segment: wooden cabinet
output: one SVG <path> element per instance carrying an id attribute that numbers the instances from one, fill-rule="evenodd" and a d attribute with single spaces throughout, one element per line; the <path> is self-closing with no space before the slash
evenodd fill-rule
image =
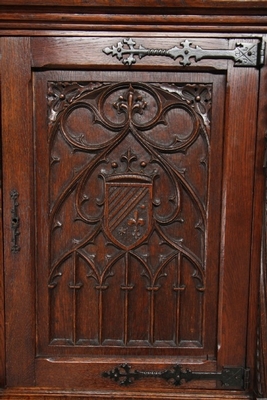
<path id="1" fill-rule="evenodd" d="M 205 4 L 157 4 L 108 4 L 97 1 L 95 5 L 63 1 L 42 6 L 39 2 L 4 1 L 0 8 L 2 184 L 2 277 L 0 289 L 2 305 L 0 338 L 2 399 L 58 398 L 101 399 L 251 399 L 266 395 L 266 291 L 264 183 L 264 137 L 266 129 L 266 77 L 265 52 L 267 8 L 263 2 L 227 2 L 226 9 L 221 9 L 223 2 Z M 252 10 L 237 9 L 246 3 Z"/>

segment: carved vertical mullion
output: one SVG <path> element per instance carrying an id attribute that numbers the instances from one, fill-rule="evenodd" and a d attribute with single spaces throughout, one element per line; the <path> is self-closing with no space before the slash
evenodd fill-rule
<path id="1" fill-rule="evenodd" d="M 126 252 L 125 255 L 125 283 L 126 289 L 124 292 L 124 344 L 127 345 L 128 339 L 128 326 L 129 308 L 129 292 L 128 287 L 129 281 L 128 283 L 129 277 L 129 252 Z"/>
<path id="2" fill-rule="evenodd" d="M 180 295 L 181 287 L 180 289 L 181 277 L 181 261 L 182 261 L 181 257 L 181 253 L 179 252 L 177 255 L 177 261 L 176 259 L 177 265 L 177 282 L 176 301 L 176 344 L 178 344 L 180 339 L 179 330 L 180 312 Z"/>
<path id="3" fill-rule="evenodd" d="M 150 292 L 150 317 L 149 334 L 149 343 L 153 344 L 154 342 L 154 292 L 153 288 Z"/>
<path id="4" fill-rule="evenodd" d="M 123 336 L 124 344 L 127 345 L 129 338 L 129 291 L 133 289 L 134 285 L 129 282 L 129 273 L 130 263 L 129 261 L 130 257 L 130 253 L 127 251 L 124 256 L 125 263 L 124 268 L 124 272 L 125 277 L 124 278 L 124 282 L 120 287 L 124 292 L 124 331 Z"/>
<path id="5" fill-rule="evenodd" d="M 98 291 L 98 329 L 99 343 L 102 344 L 103 338 L 103 290 L 101 287 Z"/>
<path id="6" fill-rule="evenodd" d="M 76 295 L 77 297 L 76 291 L 76 287 L 75 289 L 74 287 L 73 294 L 73 336 L 72 334 L 73 339 L 73 343 L 76 344 L 77 324 L 77 302 Z M 77 253 L 75 250 L 73 257 L 73 286 L 75 287 L 76 285 L 76 281 L 77 257 Z"/>
<path id="7" fill-rule="evenodd" d="M 180 340 L 180 323 L 179 325 L 180 317 L 180 311 L 181 295 L 181 291 L 183 291 L 185 287 L 181 284 L 181 274 L 182 260 L 182 256 L 180 252 L 177 253 L 176 262 L 176 272 L 177 280 L 176 284 L 173 285 L 173 289 L 176 293 L 176 318 L 175 337 L 175 341 L 176 345 L 178 345 Z"/>
<path id="8" fill-rule="evenodd" d="M 69 288 L 73 291 L 72 294 L 72 339 L 74 344 L 76 344 L 77 340 L 77 290 L 80 290 L 82 286 L 82 282 L 77 282 L 77 276 L 78 260 L 79 256 L 77 251 L 74 251 L 73 256 L 73 260 L 72 271 L 73 269 L 72 278 L 72 282 L 69 282 Z"/>
<path id="9" fill-rule="evenodd" d="M 150 317 L 149 336 L 149 340 L 150 344 L 154 344 L 155 330 L 155 291 L 159 288 L 154 286 L 154 281 L 153 284 L 151 288 L 150 289 Z"/>

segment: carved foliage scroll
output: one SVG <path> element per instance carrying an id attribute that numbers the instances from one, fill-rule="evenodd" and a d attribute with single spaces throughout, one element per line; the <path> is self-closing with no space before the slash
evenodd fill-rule
<path id="1" fill-rule="evenodd" d="M 50 193 L 50 249 L 51 265 L 48 284 L 50 296 L 50 344 L 60 345 L 129 346 L 179 347 L 188 346 L 198 347 L 202 345 L 203 306 L 205 289 L 205 265 L 209 170 L 209 111 L 211 104 L 211 84 L 101 83 L 50 82 L 48 88 L 50 167 L 49 189 Z M 188 319 L 188 310 L 191 306 L 192 314 Z"/>

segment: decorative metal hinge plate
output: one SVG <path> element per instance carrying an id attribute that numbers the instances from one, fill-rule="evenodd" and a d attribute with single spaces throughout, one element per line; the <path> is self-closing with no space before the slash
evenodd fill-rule
<path id="1" fill-rule="evenodd" d="M 127 364 L 121 364 L 121 365 L 108 372 L 104 372 L 101 376 L 109 378 L 117 382 L 121 385 L 126 386 L 142 378 L 161 378 L 179 387 L 182 383 L 194 380 L 213 380 L 220 381 L 223 388 L 232 389 L 247 389 L 249 384 L 249 369 L 231 367 L 223 368 L 221 372 L 196 372 L 188 369 L 184 370 L 182 366 L 176 365 L 169 370 L 159 371 L 145 371 L 137 370 L 131 371 L 131 367 Z"/>
<path id="2" fill-rule="evenodd" d="M 169 57 L 175 60 L 180 57 L 180 65 L 187 66 L 191 64 L 191 60 L 194 59 L 196 63 L 202 59 L 229 59 L 233 60 L 235 66 L 246 67 L 256 67 L 262 65 L 264 61 L 264 42 L 252 43 L 245 43 L 247 42 L 236 43 L 235 48 L 231 50 L 225 49 L 218 50 L 214 49 L 203 49 L 189 40 L 185 40 L 179 43 L 179 47 L 175 46 L 169 49 L 148 49 L 141 45 L 136 48 L 136 42 L 130 38 L 125 38 L 118 42 L 116 46 L 103 48 L 103 52 L 108 55 L 115 57 L 125 65 L 131 65 L 136 63 L 136 57 L 142 58 L 146 56 L 162 56 Z"/>

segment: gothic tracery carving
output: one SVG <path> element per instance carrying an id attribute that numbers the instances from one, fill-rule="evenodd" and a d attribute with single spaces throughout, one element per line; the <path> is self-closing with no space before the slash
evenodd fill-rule
<path id="1" fill-rule="evenodd" d="M 170 288 L 177 294 L 177 307 L 179 307 L 179 296 L 186 286 L 181 280 L 181 269 L 184 264 L 190 269 L 196 291 L 202 296 L 205 286 L 205 245 L 207 202 L 206 195 L 198 193 L 198 185 L 207 185 L 209 136 L 208 115 L 211 99 L 211 85 L 179 85 L 181 86 L 138 83 L 91 83 L 82 85 L 78 83 L 52 83 L 48 86 L 48 101 L 50 120 L 50 135 L 49 139 L 52 162 L 50 168 L 51 183 L 53 187 L 54 171 L 61 162 L 58 142 L 63 143 L 69 147 L 72 154 L 85 154 L 89 160 L 82 163 L 75 173 L 63 179 L 60 190 L 51 195 L 50 234 L 51 268 L 49 282 L 52 297 L 68 265 L 72 264 L 72 280 L 67 284 L 70 289 L 76 291 L 83 290 L 83 284 L 77 276 L 80 262 L 86 266 L 87 279 L 92 280 L 96 291 L 105 292 L 116 275 L 119 264 L 124 271 L 124 278 L 119 287 L 125 292 L 124 306 L 126 313 L 129 302 L 129 292 L 134 291 L 136 286 L 131 271 L 132 265 L 139 264 L 140 277 L 149 296 L 150 309 L 149 314 L 150 323 L 148 343 L 154 343 L 153 321 L 155 317 L 154 303 L 156 294 L 168 278 L 170 267 L 177 275 Z M 198 168 L 206 157 L 205 167 L 200 175 L 202 183 L 194 183 L 186 176 L 187 170 L 182 165 L 184 155 L 197 142 L 202 150 Z M 83 228 L 73 230 L 73 238 L 64 237 L 64 209 L 73 215 L 73 222 Z M 87 116 L 90 127 L 89 131 L 80 132 L 81 115 Z M 102 323 L 100 314 L 98 344 L 106 342 L 101 329 Z M 194 230 L 198 232 L 194 243 L 190 243 L 189 238 Z M 129 332 L 124 332 L 123 345 L 127 345 Z M 169 133 L 162 138 L 162 132 L 166 126 Z M 93 181 L 97 189 L 91 189 Z"/>

